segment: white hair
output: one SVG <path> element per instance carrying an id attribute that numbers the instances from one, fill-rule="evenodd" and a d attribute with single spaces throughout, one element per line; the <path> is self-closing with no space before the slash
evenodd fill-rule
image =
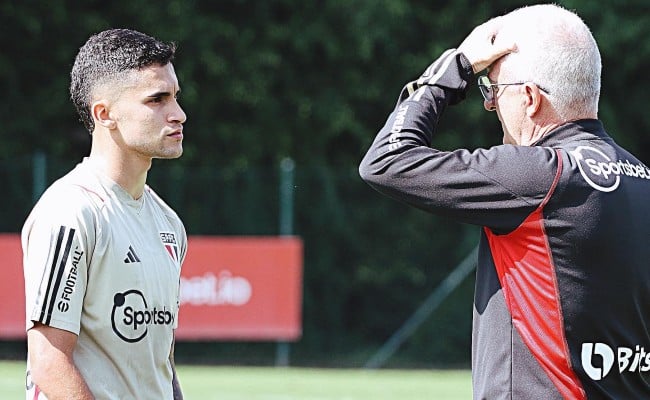
<path id="1" fill-rule="evenodd" d="M 551 4 L 543 4 L 520 8 L 506 15 L 502 34 L 514 37 L 518 50 L 505 57 L 500 69 L 512 80 L 533 82 L 547 91 L 549 100 L 556 111 L 565 121 L 597 115 L 601 81 L 601 59 L 597 44 L 589 29 L 578 15 L 559 6 Z"/>

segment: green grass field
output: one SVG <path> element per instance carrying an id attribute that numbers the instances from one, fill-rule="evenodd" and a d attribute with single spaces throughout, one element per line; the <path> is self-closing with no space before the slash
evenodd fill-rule
<path id="1" fill-rule="evenodd" d="M 373 371 L 346 369 L 261 368 L 192 366 L 180 365 L 177 369 L 186 400 L 288 400 L 292 399 L 307 400 L 386 400 L 403 399 L 416 400 L 420 399 L 461 400 L 471 399 L 471 380 L 469 371 L 443 370 L 381 370 Z M 16 362 L 0 361 L 0 393 L 3 399 L 24 399 L 24 363 Z"/>

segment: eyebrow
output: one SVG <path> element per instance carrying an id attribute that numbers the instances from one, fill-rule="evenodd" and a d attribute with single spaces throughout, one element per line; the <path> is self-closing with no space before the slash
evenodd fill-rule
<path id="1" fill-rule="evenodd" d="M 149 98 L 169 97 L 170 95 L 171 97 L 172 93 L 168 91 L 159 91 L 147 96 Z M 176 96 L 181 92 L 180 87 L 176 92 L 175 94 Z"/>

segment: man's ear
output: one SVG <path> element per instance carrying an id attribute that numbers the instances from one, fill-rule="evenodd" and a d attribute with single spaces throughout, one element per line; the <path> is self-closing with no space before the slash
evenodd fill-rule
<path id="1" fill-rule="evenodd" d="M 95 102 L 91 106 L 91 113 L 96 125 L 102 126 L 110 130 L 115 129 L 117 125 L 116 120 L 112 119 L 109 111 L 110 104 L 105 100 L 100 100 Z"/>
<path id="2" fill-rule="evenodd" d="M 524 86 L 525 93 L 527 97 L 526 104 L 526 113 L 528 117 L 532 117 L 539 112 L 542 102 L 542 95 L 539 88 L 535 84 L 527 83 L 522 86 Z"/>

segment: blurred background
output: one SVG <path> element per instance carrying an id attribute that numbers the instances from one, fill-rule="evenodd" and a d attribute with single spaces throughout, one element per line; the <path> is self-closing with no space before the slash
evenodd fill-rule
<path id="1" fill-rule="evenodd" d="M 393 107 L 404 83 L 416 78 L 444 49 L 457 46 L 476 24 L 531 2 L 500 0 L 485 1 L 379 0 L 234 0 L 24 1 L 0 1 L 0 91 L 4 99 L 0 108 L 3 131 L 0 143 L 0 186 L 4 194 L 0 211 L 0 232 L 17 233 L 43 188 L 72 168 L 89 152 L 90 139 L 68 98 L 69 72 L 78 49 L 91 34 L 112 27 L 129 27 L 179 45 L 175 65 L 182 90 L 180 101 L 187 114 L 183 158 L 173 161 L 155 162 L 147 182 L 180 214 L 190 235 L 275 235 L 280 232 L 281 162 L 288 158 L 294 162 L 292 231 L 304 241 L 302 337 L 291 345 L 291 365 L 361 367 L 410 316 L 477 244 L 478 228 L 455 223 L 415 210 L 379 195 L 359 179 L 356 166 Z M 650 60 L 650 9 L 647 0 L 607 1 L 578 0 L 557 2 L 577 12 L 591 28 L 602 52 L 603 74 L 600 116 L 611 135 L 646 163 L 650 162 L 650 115 L 647 111 L 648 67 Z M 392 367 L 469 367 L 474 274 L 469 274 L 386 363 Z M 440 149 L 485 147 L 500 143 L 502 133 L 495 114 L 484 111 L 479 91 L 473 88 L 464 103 L 449 109 L 433 142 Z M 176 362 L 248 365 L 273 365 L 277 343 L 228 341 L 224 342 L 183 342 L 176 345 Z M 0 342 L 0 358 L 24 358 L 25 342 L 19 340 Z"/>

